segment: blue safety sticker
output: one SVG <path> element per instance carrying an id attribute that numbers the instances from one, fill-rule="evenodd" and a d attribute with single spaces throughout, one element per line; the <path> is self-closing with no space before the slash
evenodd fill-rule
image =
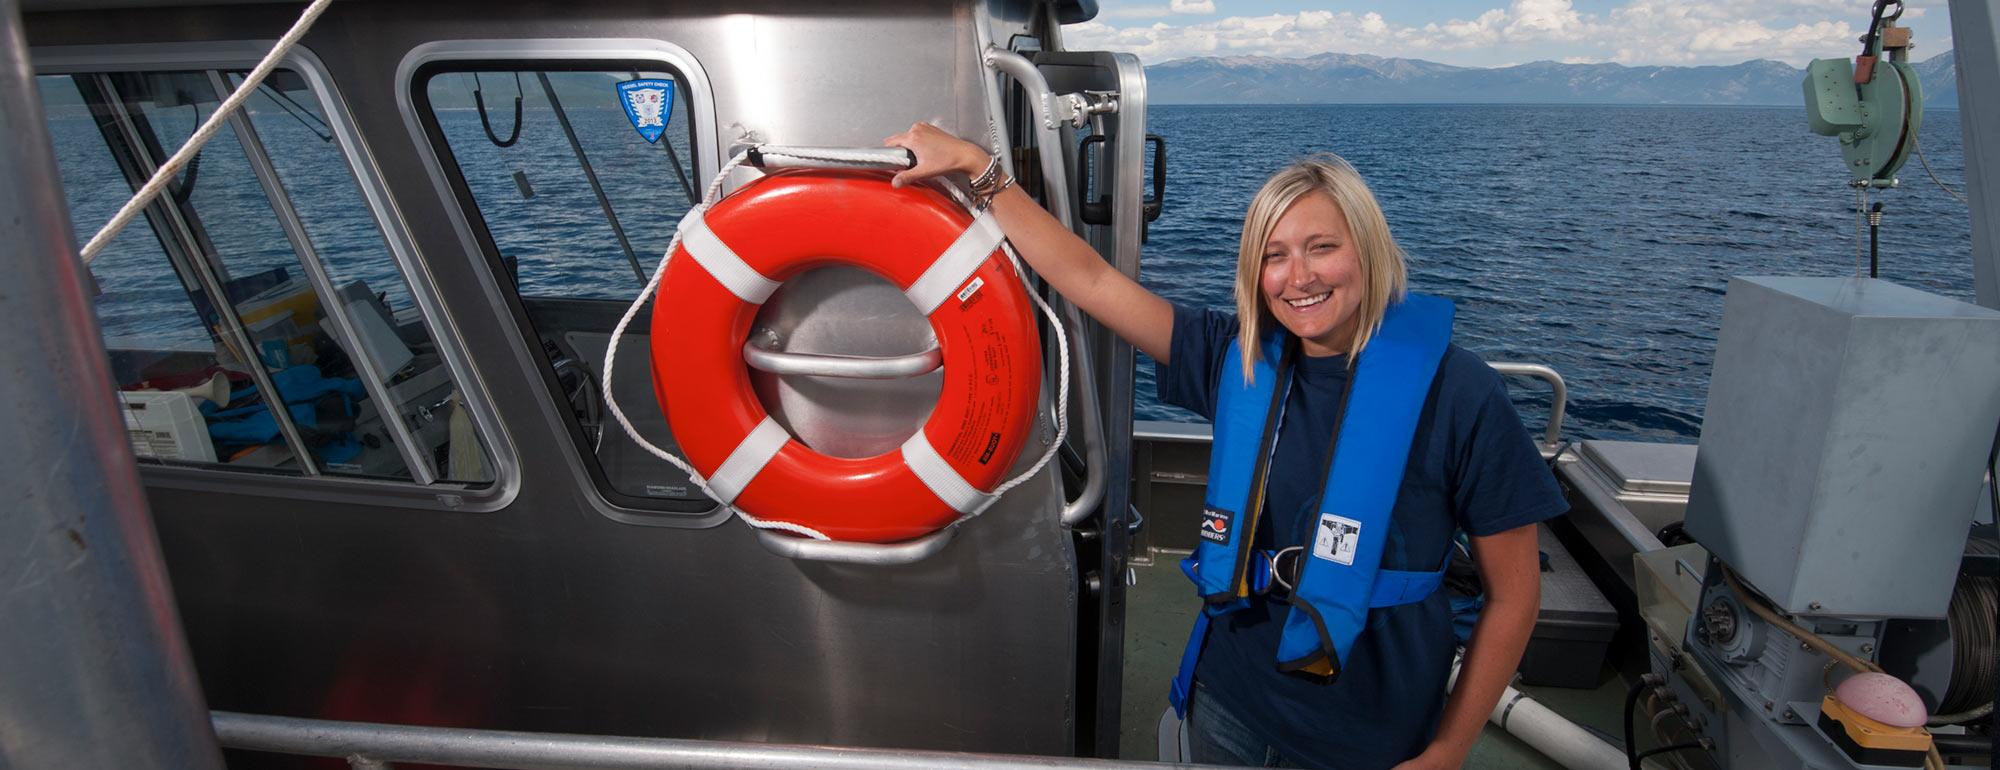
<path id="1" fill-rule="evenodd" d="M 675 82 L 667 79 L 648 78 L 618 82 L 615 87 L 621 104 L 634 128 L 648 143 L 656 143 L 663 135 L 670 120 L 674 101 Z"/>

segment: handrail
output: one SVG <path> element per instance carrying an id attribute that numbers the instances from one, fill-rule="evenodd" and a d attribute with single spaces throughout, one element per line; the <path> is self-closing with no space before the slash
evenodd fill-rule
<path id="1" fill-rule="evenodd" d="M 1085 334 L 1080 310 L 1064 299 L 1065 317 L 1070 329 L 1070 340 L 1079 351 L 1079 363 L 1074 367 L 1078 383 L 1077 394 L 1083 413 L 1081 434 L 1084 446 L 1085 470 L 1083 477 L 1084 486 L 1075 500 L 1067 501 L 1058 518 L 1064 526 L 1073 528 L 1087 519 L 1103 500 L 1106 489 L 1107 454 L 1101 416 L 1101 409 L 1096 390 L 1096 377 L 1088 339 Z M 1066 404 L 1056 408 L 1067 408 Z"/>
<path id="2" fill-rule="evenodd" d="M 942 365 L 942 351 L 936 346 L 914 354 L 884 357 L 783 352 L 760 347 L 753 341 L 746 341 L 743 352 L 746 364 L 758 370 L 781 375 L 798 375 L 880 380 L 916 377 L 937 370 Z"/>
<path id="3" fill-rule="evenodd" d="M 1547 365 L 1513 362 L 1490 362 L 1490 366 L 1502 375 L 1521 376 L 1543 380 L 1552 386 L 1552 396 L 1549 420 L 1544 429 L 1543 448 L 1552 448 L 1560 445 L 1561 429 L 1566 410 L 1567 390 L 1565 381 L 1557 371 Z"/>
<path id="4" fill-rule="evenodd" d="M 988 770 L 1152 770 L 1170 766 L 1147 762 L 999 754 L 625 737 L 410 726 L 308 719 L 216 711 L 211 713 L 216 735 L 224 747 L 297 755 L 346 758 L 353 767 L 382 768 L 393 762 L 485 767 L 507 770 L 539 770 L 556 768 L 718 770 L 748 768 L 763 770 L 931 770 L 942 767 Z"/>
<path id="5" fill-rule="evenodd" d="M 1018 54 L 989 44 L 984 58 L 988 66 L 1013 78 L 1030 96 L 1028 102 L 1036 113 L 1036 125 L 1045 194 L 1051 211 L 1065 228 L 1074 230 L 1068 178 L 1064 165 L 1063 141 L 1052 113 L 1053 96 L 1045 78 L 1033 62 Z M 1080 366 L 1075 367 L 1078 381 L 1078 399 L 1082 412 L 1085 466 L 1084 487 L 1077 498 L 1064 506 L 1060 518 L 1065 526 L 1073 527 L 1085 520 L 1099 507 L 1105 493 L 1107 460 L 1104 442 L 1101 409 L 1095 387 L 1095 378 L 1081 314 L 1072 304 L 1065 302 L 1065 315 L 1072 343 L 1078 347 Z M 1056 409 L 1068 409 L 1068 404 L 1057 404 Z"/>
<path id="6" fill-rule="evenodd" d="M 916 563 L 940 552 L 956 536 L 957 526 L 951 526 L 910 541 L 886 544 L 817 540 L 783 534 L 769 530 L 756 531 L 759 542 L 773 554 L 790 559 L 878 566 L 899 566 Z"/>

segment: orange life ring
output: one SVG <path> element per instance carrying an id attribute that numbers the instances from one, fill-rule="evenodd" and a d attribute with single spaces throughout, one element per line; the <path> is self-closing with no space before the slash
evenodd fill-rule
<path id="1" fill-rule="evenodd" d="M 1041 352 L 1031 301 L 999 245 L 999 230 L 989 217 L 974 218 L 937 191 L 919 185 L 892 189 L 885 174 L 841 171 L 784 171 L 754 181 L 681 224 L 682 239 L 662 277 L 652 320 L 651 347 L 655 390 L 687 460 L 707 478 L 716 497 L 762 519 L 809 527 L 839 541 L 894 542 L 928 534 L 983 506 L 1029 439 L 1039 394 Z M 925 424 L 902 448 L 869 458 L 836 458 L 805 447 L 772 420 L 754 392 L 742 352 L 759 306 L 782 281 L 810 268 L 840 264 L 866 269 L 904 289 L 927 315 L 942 353 L 943 381 L 939 400 Z"/>

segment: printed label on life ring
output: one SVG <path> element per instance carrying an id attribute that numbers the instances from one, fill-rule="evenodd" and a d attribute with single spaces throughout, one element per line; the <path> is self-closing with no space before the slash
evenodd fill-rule
<path id="1" fill-rule="evenodd" d="M 957 300 L 965 305 L 969 305 L 968 299 L 972 297 L 983 287 L 984 283 L 983 278 L 976 276 L 955 294 Z"/>
<path id="2" fill-rule="evenodd" d="M 975 345 L 972 367 L 967 367 L 965 391 L 972 396 L 963 420 L 944 454 L 948 459 L 961 466 L 990 463 L 1002 439 L 1002 430 L 1015 407 L 1011 390 L 1007 385 L 1011 382 L 1012 354 L 1005 336 L 993 318 L 980 320 L 977 329 L 963 336 Z"/>

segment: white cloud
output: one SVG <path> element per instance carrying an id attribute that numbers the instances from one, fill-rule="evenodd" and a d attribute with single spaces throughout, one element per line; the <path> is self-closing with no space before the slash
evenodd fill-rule
<path id="1" fill-rule="evenodd" d="M 1609 13 L 1607 26 L 1620 32 L 1621 44 L 1611 59 L 1626 64 L 1730 64 L 1753 58 L 1771 58 L 1798 64 L 1810 58 L 1850 55 L 1860 31 L 1844 20 L 1773 26 L 1764 21 L 1732 14 L 1719 7 L 1692 5 L 1672 0 L 1636 0 Z"/>
<path id="2" fill-rule="evenodd" d="M 1154 5 L 1122 5 L 1114 7 L 1107 7 L 1100 10 L 1098 18 L 1155 18 L 1169 15 L 1173 12 L 1168 6 Z"/>
<path id="3" fill-rule="evenodd" d="M 1483 66 L 1509 60 L 1557 59 L 1570 62 L 1615 62 L 1634 65 L 1667 64 L 1733 64 L 1756 58 L 1778 59 L 1797 65 L 1810 58 L 1852 55 L 1856 38 L 1866 26 L 1869 0 L 1780 0 L 1760 4 L 1713 5 L 1674 0 L 1629 0 L 1603 13 L 1581 13 L 1570 0 L 1509 0 L 1506 8 L 1490 8 L 1473 17 L 1420 24 L 1397 24 L 1382 12 L 1321 10 L 1120 27 L 1108 21 L 1137 15 L 1165 18 L 1163 11 L 1212 13 L 1215 0 L 1169 0 L 1171 6 L 1111 6 L 1103 19 L 1066 28 L 1067 45 L 1077 49 L 1105 48 L 1132 52 L 1151 63 L 1192 56 L 1255 55 L 1294 57 L 1333 52 L 1421 58 Z M 1949 49 L 1950 39 L 1927 38 L 1920 33 L 1919 45 L 1934 52 Z M 1912 0 L 1906 21 L 1923 15 L 1917 5 L 1934 5 L 1943 0 Z"/>
<path id="4" fill-rule="evenodd" d="M 1574 40 L 1590 31 L 1589 26 L 1572 6 L 1570 0 L 1514 0 L 1507 14 L 1508 21 L 1503 33 L 1511 40 L 1530 41 L 1546 39 L 1563 40 Z"/>

